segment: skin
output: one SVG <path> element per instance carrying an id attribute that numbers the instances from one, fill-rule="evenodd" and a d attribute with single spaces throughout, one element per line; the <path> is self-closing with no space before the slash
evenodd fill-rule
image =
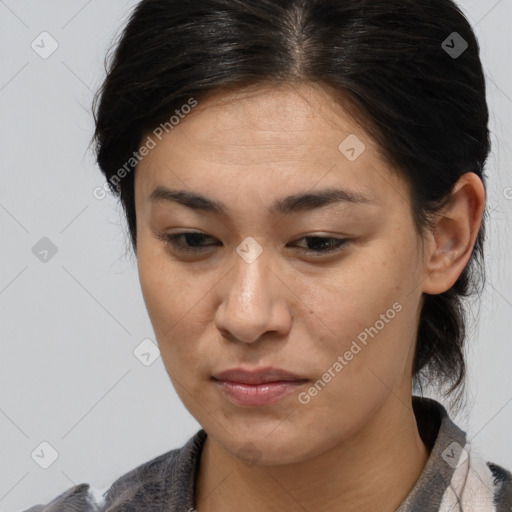
<path id="1" fill-rule="evenodd" d="M 141 288 L 166 370 L 182 402 L 207 433 L 196 484 L 196 508 L 199 512 L 264 511 L 394 511 L 408 494 L 422 472 L 430 451 L 420 438 L 411 405 L 411 367 L 423 293 L 437 294 L 451 288 L 468 261 L 480 226 L 485 200 L 484 186 L 474 173 L 465 173 L 455 187 L 450 204 L 438 219 L 434 229 L 421 238 L 414 227 L 407 184 L 388 165 L 367 133 L 325 89 L 313 84 L 277 85 L 220 92 L 203 101 L 153 148 L 136 169 L 135 183 L 138 247 L 138 266 Z M 258 407 L 236 405 L 227 399 L 210 378 L 216 372 L 240 366 L 251 369 L 272 366 L 286 369 L 311 381 L 274 404 Z M 266 212 L 275 200 L 294 194 L 323 189 L 331 186 L 360 192 L 372 200 L 371 204 L 338 203 L 285 215 Z M 395 302 L 402 308 L 306 405 L 298 400 L 298 393 L 306 391 L 347 351 L 359 334 L 385 315 Z M 224 202 L 228 213 L 218 216 L 171 202 L 149 200 L 149 195 L 158 186 L 190 191 Z M 187 254 L 161 240 L 161 235 L 198 231 L 208 236 L 201 241 L 180 238 L 182 244 L 207 246 L 199 252 Z M 354 162 L 347 159 L 337 147 L 350 134 L 355 134 L 367 148 Z M 349 242 L 330 253 L 306 254 L 319 246 L 305 237 L 348 238 Z M 257 241 L 263 251 L 256 260 L 248 264 L 235 250 L 249 235 Z M 242 456 L 249 448 L 257 455 L 248 463 Z"/>

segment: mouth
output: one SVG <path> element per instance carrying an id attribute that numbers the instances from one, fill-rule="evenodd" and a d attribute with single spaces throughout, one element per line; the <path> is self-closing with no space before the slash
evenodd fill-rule
<path id="1" fill-rule="evenodd" d="M 213 382 L 218 386 L 224 396 L 237 405 L 248 406 L 260 406 L 269 405 L 278 401 L 293 392 L 299 387 L 309 382 L 309 379 L 303 378 L 285 370 L 272 368 L 269 368 L 257 371 L 250 371 L 238 368 L 221 372 L 212 377 Z"/>
<path id="2" fill-rule="evenodd" d="M 236 368 L 224 371 L 213 375 L 213 379 L 221 381 L 228 381 L 243 384 L 261 384 L 277 382 L 287 382 L 304 381 L 308 379 L 283 369 L 275 368 L 270 367 L 256 370 L 248 370 L 241 368 Z"/>

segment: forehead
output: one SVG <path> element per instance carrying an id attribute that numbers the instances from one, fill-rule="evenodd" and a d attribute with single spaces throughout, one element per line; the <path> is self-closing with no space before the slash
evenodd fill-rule
<path id="1" fill-rule="evenodd" d="M 162 138 L 138 166 L 136 176 L 136 188 L 142 188 L 147 196 L 156 185 L 168 185 L 176 189 L 176 184 L 204 192 L 214 189 L 232 192 L 236 190 L 241 194 L 253 193 L 261 197 L 269 197 L 282 189 L 302 191 L 318 185 L 351 187 L 368 196 L 375 195 L 377 181 L 394 181 L 375 143 L 340 100 L 318 85 L 304 84 L 287 84 L 278 86 L 255 87 L 218 91 L 202 101 Z M 348 158 L 347 146 L 355 146 L 357 159 Z M 395 190 L 399 183 L 392 183 Z"/>
<path id="2" fill-rule="evenodd" d="M 244 146 L 248 149 L 261 143 L 274 143 L 310 145 L 317 145 L 321 137 L 325 144 L 336 144 L 341 134 L 363 133 L 364 129 L 352 118 L 345 106 L 322 86 L 315 84 L 295 84 L 288 83 L 279 85 L 253 86 L 240 89 L 231 89 L 216 92 L 200 102 L 188 116 L 179 124 L 183 135 L 193 130 L 196 138 L 202 138 L 204 143 L 210 145 L 230 143 L 235 146 Z M 312 139 L 311 144 L 306 143 L 308 138 Z M 326 139 L 325 135 L 333 135 Z"/>

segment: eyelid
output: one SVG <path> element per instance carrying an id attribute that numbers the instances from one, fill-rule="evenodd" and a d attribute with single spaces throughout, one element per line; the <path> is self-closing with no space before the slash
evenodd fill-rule
<path id="1" fill-rule="evenodd" d="M 167 245 L 174 247 L 181 245 L 176 242 L 180 237 L 187 235 L 196 235 L 201 236 L 205 238 L 215 240 L 215 238 L 205 233 L 198 231 L 189 231 L 191 230 L 174 233 L 169 233 L 157 234 L 156 238 L 162 241 Z M 204 246 L 191 246 L 187 248 L 183 249 L 176 249 L 180 252 L 198 252 L 203 249 L 208 248 L 212 246 L 212 243 Z"/>
<path id="2" fill-rule="evenodd" d="M 199 255 L 200 253 L 210 249 L 218 244 L 195 245 L 190 246 L 176 241 L 187 235 L 197 235 L 206 239 L 216 240 L 214 237 L 203 232 L 199 231 L 188 230 L 174 233 L 165 233 L 156 235 L 156 238 L 162 241 L 174 251 L 178 253 L 187 254 L 195 254 Z M 345 248 L 352 240 L 348 237 L 330 236 L 323 234 L 307 234 L 295 239 L 291 243 L 296 244 L 301 241 L 311 239 L 317 239 L 324 242 L 328 241 L 332 243 L 326 249 L 316 250 L 299 247 L 302 254 L 319 258 L 342 252 Z"/>
<path id="3" fill-rule="evenodd" d="M 307 239 L 319 239 L 325 241 L 334 241 L 334 245 L 330 245 L 328 249 L 324 250 L 317 251 L 312 249 L 303 249 L 303 254 L 311 255 L 316 257 L 320 257 L 329 255 L 341 252 L 341 251 L 353 240 L 347 237 L 340 237 L 320 235 L 307 235 L 296 239 L 293 243 Z"/>

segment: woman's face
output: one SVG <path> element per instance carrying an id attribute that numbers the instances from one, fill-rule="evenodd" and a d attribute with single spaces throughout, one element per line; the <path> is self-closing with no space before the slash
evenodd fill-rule
<path id="1" fill-rule="evenodd" d="M 148 133 L 157 143 L 137 166 L 135 181 L 139 273 L 142 291 L 167 372 L 185 406 L 211 437 L 234 456 L 253 444 L 262 463 L 293 463 L 319 454 L 359 433 L 382 409 L 410 403 L 411 367 L 425 271 L 411 214 L 408 186 L 390 171 L 367 134 L 323 89 L 306 84 L 240 91 L 229 95 L 216 95 L 195 107 L 159 139 Z M 271 367 L 284 369 L 308 381 L 294 384 L 289 393 L 270 403 L 248 405 L 229 398 L 212 376 L 230 368 L 258 369 Z M 164 194 L 150 198 L 157 187 L 204 197 L 187 205 Z M 313 196 L 334 189 L 367 198 L 365 202 L 348 201 L 339 193 L 336 200 L 324 201 Z M 175 237 L 175 245 L 166 244 L 163 236 L 198 231 L 202 236 Z"/>

